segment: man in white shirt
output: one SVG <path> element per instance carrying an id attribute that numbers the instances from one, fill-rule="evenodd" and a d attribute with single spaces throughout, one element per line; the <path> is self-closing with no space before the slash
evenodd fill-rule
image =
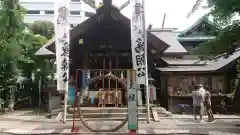
<path id="1" fill-rule="evenodd" d="M 202 84 L 200 84 L 197 86 L 200 92 L 204 95 L 206 94 L 206 90 L 204 88 Z"/>
<path id="2" fill-rule="evenodd" d="M 203 122 L 202 118 L 204 111 L 204 98 L 205 90 L 204 90 L 202 85 L 200 83 L 197 87 L 197 90 L 196 90 L 192 92 L 193 104 L 194 118 L 195 122 L 197 119 L 197 115 L 201 116 L 200 117 L 200 122 Z"/>

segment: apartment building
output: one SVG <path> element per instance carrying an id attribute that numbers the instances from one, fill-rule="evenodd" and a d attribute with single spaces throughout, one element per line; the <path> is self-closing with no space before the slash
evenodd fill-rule
<path id="1" fill-rule="evenodd" d="M 20 0 L 20 4 L 27 10 L 26 13 L 24 20 L 27 23 L 32 23 L 35 21 L 40 20 L 44 20 L 53 22 L 54 20 L 54 6 L 55 8 L 54 1 L 56 0 Z M 69 0 L 70 2 L 70 12 L 69 21 L 71 25 L 71 27 L 73 27 L 87 19 L 93 15 L 96 11 L 87 4 L 81 0 Z M 96 5 L 99 5 L 101 0 L 96 0 Z"/>

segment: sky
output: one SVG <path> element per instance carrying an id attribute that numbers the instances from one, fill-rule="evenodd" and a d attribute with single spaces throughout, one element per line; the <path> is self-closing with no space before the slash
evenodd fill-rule
<path id="1" fill-rule="evenodd" d="M 209 12 L 209 9 L 205 9 L 201 7 L 191 16 L 188 18 L 186 17 L 195 3 L 196 0 L 146 0 L 145 4 L 146 20 L 146 25 L 151 24 L 153 25 L 153 28 L 161 28 L 163 19 L 164 13 L 166 13 L 166 17 L 164 27 L 167 28 L 178 28 L 179 31 L 187 29 L 189 27 L 205 14 Z M 128 6 L 126 8 L 121 11 L 124 15 L 130 18 L 131 16 L 131 8 L 132 7 Z M 118 6 L 122 5 L 125 1 L 126 0 L 113 0 L 113 5 L 114 3 L 117 7 Z M 204 1 L 202 5 L 206 5 L 206 1 Z"/>
<path id="2" fill-rule="evenodd" d="M 195 3 L 197 1 L 195 0 L 145 0 L 146 18 L 146 25 L 152 24 L 154 29 L 155 28 L 161 28 L 164 13 L 166 13 L 165 26 L 163 27 L 168 28 L 178 28 L 179 32 L 186 29 L 192 25 L 200 18 L 205 14 L 209 12 L 209 9 L 204 9 L 200 7 L 191 17 L 187 18 L 186 17 Z M 121 11 L 123 14 L 129 18 L 131 17 L 131 8 L 129 4 L 126 8 Z M 119 7 L 128 0 L 112 0 L 114 5 L 118 6 Z M 20 2 L 23 1 L 43 1 L 48 2 L 57 1 L 55 0 L 20 0 Z M 204 0 L 203 5 L 206 5 L 206 0 Z M 98 1 L 103 1 L 101 0 L 95 0 Z"/>

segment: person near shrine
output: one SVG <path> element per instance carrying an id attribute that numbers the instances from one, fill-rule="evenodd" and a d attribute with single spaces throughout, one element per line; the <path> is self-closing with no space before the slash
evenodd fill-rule
<path id="1" fill-rule="evenodd" d="M 203 85 L 200 84 L 196 86 L 196 90 L 195 90 L 192 92 L 193 106 L 194 120 L 196 123 L 197 119 L 197 115 L 199 115 L 201 124 L 203 121 L 204 123 L 203 119 L 204 107 L 204 98 L 205 90 L 203 89 Z"/>
<path id="2" fill-rule="evenodd" d="M 214 120 L 213 111 L 212 113 L 211 104 L 211 95 L 210 90 L 208 86 L 206 86 L 204 87 L 206 91 L 205 96 L 205 100 L 204 105 L 205 105 L 208 117 L 208 121 L 211 122 Z"/>

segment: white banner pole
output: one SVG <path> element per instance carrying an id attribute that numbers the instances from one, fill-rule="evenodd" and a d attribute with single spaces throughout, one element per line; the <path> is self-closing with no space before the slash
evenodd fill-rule
<path id="1" fill-rule="evenodd" d="M 136 70 L 136 81 L 138 85 L 145 85 L 146 91 L 146 98 L 147 114 L 147 118 L 148 116 L 147 122 L 150 122 L 150 114 L 149 99 L 148 80 L 148 74 L 147 55 L 147 32 L 145 28 L 145 5 L 144 0 L 131 0 L 130 3 L 130 4 L 132 8 L 131 29 L 131 43 L 132 55 L 133 69 Z"/>
<path id="2" fill-rule="evenodd" d="M 54 19 L 55 31 L 55 44 L 56 52 L 57 72 L 57 90 L 60 92 L 64 93 L 64 105 L 63 120 L 64 124 L 66 121 L 67 109 L 68 93 L 68 89 L 69 83 L 68 85 L 69 79 L 69 48 L 70 36 L 69 32 L 70 28 L 68 21 L 69 9 L 69 0 L 56 0 L 55 5 Z"/>
<path id="3" fill-rule="evenodd" d="M 143 16 L 142 14 L 143 18 L 142 20 L 143 22 L 144 38 L 145 48 L 145 65 L 146 63 L 145 70 L 145 83 L 146 97 L 147 113 L 147 122 L 150 123 L 150 109 L 149 100 L 150 96 L 149 89 L 148 72 L 148 68 L 147 53 L 148 55 L 147 46 L 147 34 L 146 25 L 145 10 L 146 12 L 145 7 L 145 0 L 142 0 L 143 10 Z"/>

